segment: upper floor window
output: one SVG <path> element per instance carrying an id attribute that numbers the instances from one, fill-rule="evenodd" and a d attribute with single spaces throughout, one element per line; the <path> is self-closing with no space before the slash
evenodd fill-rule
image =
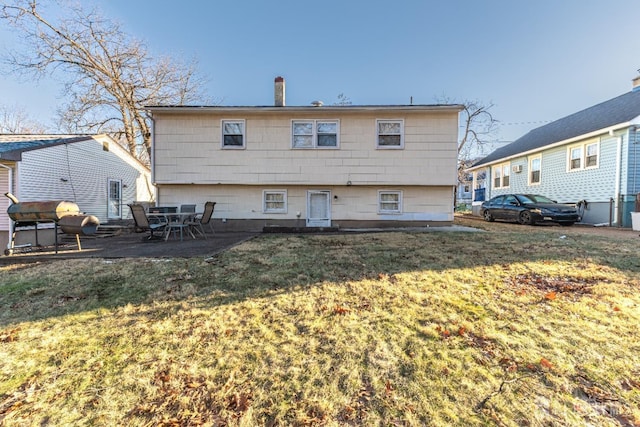
<path id="1" fill-rule="evenodd" d="M 592 142 L 589 143 L 571 146 L 568 149 L 568 171 L 581 170 L 587 168 L 596 168 L 599 164 L 599 142 Z"/>
<path id="2" fill-rule="evenodd" d="M 378 192 L 378 213 L 402 213 L 402 191 L 390 191 L 382 190 Z"/>
<path id="3" fill-rule="evenodd" d="M 245 124 L 244 120 L 222 120 L 222 147 L 225 148 L 239 148 L 237 149 L 245 148 Z"/>
<path id="4" fill-rule="evenodd" d="M 377 148 L 404 148 L 404 125 L 403 120 L 377 120 Z"/>
<path id="5" fill-rule="evenodd" d="M 328 121 L 324 120 L 297 120 L 292 122 L 292 148 L 337 148 L 339 144 L 339 122 L 335 120 Z"/>
<path id="6" fill-rule="evenodd" d="M 540 184 L 541 180 L 541 156 L 538 156 L 529 158 L 529 185 L 533 185 Z"/>
<path id="7" fill-rule="evenodd" d="M 493 187 L 497 189 L 498 188 L 508 188 L 510 184 L 510 163 L 506 163 L 498 165 L 492 167 L 493 175 Z"/>

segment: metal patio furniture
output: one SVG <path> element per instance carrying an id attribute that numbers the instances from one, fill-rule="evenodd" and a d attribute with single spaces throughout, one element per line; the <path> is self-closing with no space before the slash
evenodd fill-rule
<path id="1" fill-rule="evenodd" d="M 159 220 L 155 222 L 151 222 L 145 211 L 144 206 L 139 204 L 128 204 L 130 209 L 135 223 L 135 232 L 142 232 L 149 231 L 150 233 L 148 239 L 152 239 L 158 237 L 154 235 L 155 230 L 159 230 L 164 231 L 168 222 Z"/>
<path id="2" fill-rule="evenodd" d="M 208 225 L 212 233 L 215 233 L 213 226 L 212 216 L 213 214 L 216 202 L 207 201 L 205 204 L 203 213 L 191 219 L 185 223 L 189 225 L 190 229 L 196 232 L 201 235 L 206 239 L 206 233 L 204 227 Z"/>

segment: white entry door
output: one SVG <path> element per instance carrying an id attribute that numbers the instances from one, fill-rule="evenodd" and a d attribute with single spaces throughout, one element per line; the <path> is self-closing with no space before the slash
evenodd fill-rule
<path id="1" fill-rule="evenodd" d="M 121 180 L 109 179 L 108 184 L 108 219 L 119 219 L 123 216 L 121 214 L 122 198 L 122 184 Z"/>
<path id="2" fill-rule="evenodd" d="M 306 225 L 309 227 L 330 227 L 331 223 L 331 191 L 307 191 L 307 213 Z"/>

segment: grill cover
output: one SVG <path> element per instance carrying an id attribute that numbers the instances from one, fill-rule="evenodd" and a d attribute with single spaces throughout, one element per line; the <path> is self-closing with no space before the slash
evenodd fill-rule
<path id="1" fill-rule="evenodd" d="M 30 202 L 20 202 L 10 205 L 7 210 L 9 217 L 14 221 L 36 221 L 40 220 L 57 221 L 61 218 L 70 215 L 76 215 L 80 213 L 78 205 L 76 203 L 68 201 L 34 201 Z"/>

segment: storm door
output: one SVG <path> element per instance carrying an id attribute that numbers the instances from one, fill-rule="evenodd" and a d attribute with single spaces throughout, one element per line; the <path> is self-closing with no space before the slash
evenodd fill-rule
<path id="1" fill-rule="evenodd" d="M 329 191 L 307 191 L 307 213 L 306 225 L 309 227 L 330 227 L 331 223 L 331 198 L 330 200 L 331 192 Z"/>
<path id="2" fill-rule="evenodd" d="M 108 219 L 121 219 L 122 217 L 121 206 L 122 208 L 122 184 L 121 180 L 108 179 Z"/>

